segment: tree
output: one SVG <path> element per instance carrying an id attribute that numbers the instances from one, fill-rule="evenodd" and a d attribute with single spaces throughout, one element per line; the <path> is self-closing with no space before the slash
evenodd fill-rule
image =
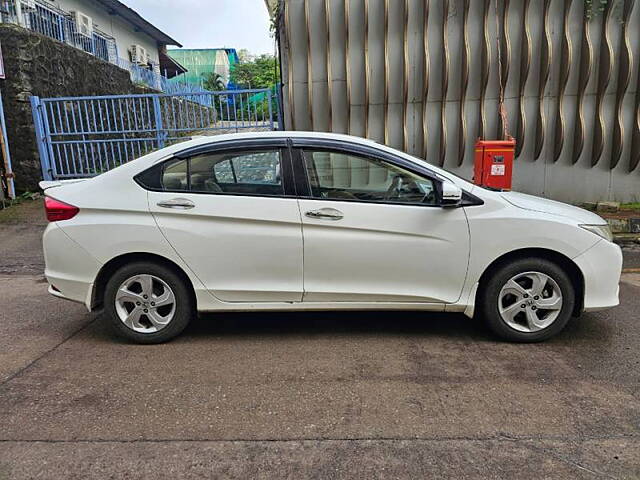
<path id="1" fill-rule="evenodd" d="M 276 58 L 270 55 L 263 54 L 252 60 L 238 63 L 232 66 L 231 70 L 230 81 L 240 88 L 252 89 L 261 88 L 271 88 L 275 86 L 279 80 L 279 66 Z"/>
<path id="2" fill-rule="evenodd" d="M 240 62 L 243 63 L 249 62 L 254 60 L 256 55 L 252 55 L 247 49 L 241 49 L 236 51 Z"/>
<path id="3" fill-rule="evenodd" d="M 221 75 L 215 72 L 211 72 L 206 74 L 203 82 L 203 86 L 206 90 L 213 91 L 221 91 L 227 89 L 223 79 Z"/>

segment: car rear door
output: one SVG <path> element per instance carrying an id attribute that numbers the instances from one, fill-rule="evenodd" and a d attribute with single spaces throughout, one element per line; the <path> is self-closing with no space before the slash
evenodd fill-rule
<path id="1" fill-rule="evenodd" d="M 414 302 L 443 304 L 458 301 L 465 279 L 469 256 L 469 233 L 467 219 L 463 208 L 443 208 L 439 206 L 439 182 L 435 179 L 420 175 L 397 166 L 386 158 L 379 158 L 370 153 L 357 153 L 335 147 L 306 143 L 295 154 L 296 175 L 303 190 L 308 181 L 306 197 L 299 199 L 303 225 L 305 302 Z"/>
<path id="2" fill-rule="evenodd" d="M 159 227 L 170 243 L 213 295 L 225 302 L 301 302 L 303 289 L 301 220 L 294 190 L 289 150 L 284 139 L 264 145 L 240 146 L 182 155 L 163 164 L 158 173 L 161 187 L 149 192 L 149 205 Z"/>

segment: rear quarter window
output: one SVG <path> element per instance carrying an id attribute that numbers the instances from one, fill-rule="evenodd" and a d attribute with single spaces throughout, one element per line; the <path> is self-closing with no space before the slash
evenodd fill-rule
<path id="1" fill-rule="evenodd" d="M 134 180 L 145 189 L 155 190 L 178 191 L 188 191 L 188 168 L 187 160 L 181 159 L 174 159 L 154 166 L 137 175 Z"/>
<path id="2" fill-rule="evenodd" d="M 162 188 L 161 177 L 163 169 L 163 164 L 158 164 L 142 172 L 133 178 L 141 186 L 146 189 L 155 190 L 161 190 Z"/>

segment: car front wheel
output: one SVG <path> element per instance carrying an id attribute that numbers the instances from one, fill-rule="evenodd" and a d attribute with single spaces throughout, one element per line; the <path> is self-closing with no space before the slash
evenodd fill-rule
<path id="1" fill-rule="evenodd" d="M 481 292 L 480 311 L 492 331 L 502 338 L 510 341 L 527 342 L 543 341 L 559 333 L 566 325 L 570 319 L 575 305 L 575 289 L 567 273 L 558 265 L 548 260 L 531 258 L 517 260 L 503 266 L 491 274 Z"/>
<path id="2" fill-rule="evenodd" d="M 138 262 L 124 266 L 115 272 L 106 286 L 104 302 L 106 319 L 118 335 L 138 343 L 160 343 L 171 339 L 181 333 L 195 314 L 192 296 L 183 279 L 173 271 L 165 266 L 148 262 Z"/>

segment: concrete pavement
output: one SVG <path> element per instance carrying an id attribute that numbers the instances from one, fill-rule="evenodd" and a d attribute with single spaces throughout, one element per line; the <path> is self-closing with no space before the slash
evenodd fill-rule
<path id="1" fill-rule="evenodd" d="M 96 315 L 87 313 L 81 306 L 49 297 L 38 271 L 41 255 L 28 239 L 37 237 L 42 222 L 0 224 L 0 242 L 14 228 L 26 228 L 19 261 L 0 260 L 0 478 L 322 478 L 640 478 L 640 335 L 637 324 L 640 307 L 640 275 L 627 275 L 621 287 L 622 306 L 606 312 L 582 315 L 558 337 L 544 344 L 520 345 L 496 342 L 482 326 L 462 316 L 412 313 L 288 313 L 215 315 L 196 320 L 177 341 L 157 346 L 128 345 L 114 338 Z"/>

